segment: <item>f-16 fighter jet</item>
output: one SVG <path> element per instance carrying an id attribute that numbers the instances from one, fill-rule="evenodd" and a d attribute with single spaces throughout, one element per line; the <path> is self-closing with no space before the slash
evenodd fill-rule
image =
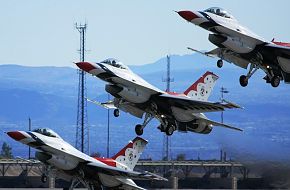
<path id="1" fill-rule="evenodd" d="M 49 169 L 42 175 L 42 181 L 45 182 L 50 171 L 52 169 L 56 170 L 57 176 L 67 180 L 72 180 L 71 190 L 80 182 L 86 187 L 91 190 L 98 190 L 104 187 L 116 189 L 134 190 L 143 188 L 136 185 L 132 179 L 142 179 L 167 180 L 152 173 L 146 172 L 141 173 L 133 171 L 136 164 L 147 143 L 147 141 L 139 137 L 137 137 L 121 150 L 121 151 L 111 158 L 103 158 L 91 157 L 81 152 L 62 139 L 60 136 L 50 129 L 44 128 L 40 128 L 33 131 L 11 131 L 6 133 L 13 139 L 36 149 L 37 151 L 35 155 L 37 159 L 44 163 Z"/>
<path id="2" fill-rule="evenodd" d="M 208 119 L 203 113 L 206 112 L 218 112 L 223 111 L 227 108 L 239 108 L 238 105 L 228 102 L 215 102 L 215 103 L 207 101 L 216 82 L 218 76 L 210 72 L 207 72 L 183 93 L 165 92 L 150 84 L 130 70 L 126 65 L 115 59 L 108 59 L 99 63 L 85 62 L 75 63 L 79 68 L 107 82 L 105 90 L 113 96 L 114 96 L 114 100 L 106 103 L 100 103 L 95 101 L 95 103 L 107 108 L 113 108 L 115 117 L 119 116 L 119 109 L 132 115 L 139 118 L 144 118 L 144 122 L 135 126 L 135 131 L 137 135 L 142 135 L 144 127 L 154 118 L 160 121 L 159 129 L 163 132 L 170 136 L 176 130 L 185 132 L 189 131 L 198 133 L 207 134 L 212 131 L 213 126 L 220 126 L 232 129 L 240 130 L 240 129 Z"/>
<path id="3" fill-rule="evenodd" d="M 262 69 L 266 75 L 264 79 L 274 87 L 278 87 L 282 79 L 287 83 L 290 83 L 290 48 L 289 43 L 270 41 L 265 40 L 240 24 L 235 18 L 222 8 L 214 7 L 204 10 L 206 11 L 179 11 L 178 13 L 181 17 L 190 22 L 211 32 L 208 39 L 212 43 L 219 47 L 206 53 L 190 48 L 189 49 L 211 57 L 217 57 L 221 58 L 217 61 L 217 65 L 220 69 L 223 65 L 223 59 L 238 66 L 245 69 L 249 68 L 248 74 L 240 76 L 240 85 L 244 87 L 248 85 L 248 81 L 251 77 L 258 69 Z"/>

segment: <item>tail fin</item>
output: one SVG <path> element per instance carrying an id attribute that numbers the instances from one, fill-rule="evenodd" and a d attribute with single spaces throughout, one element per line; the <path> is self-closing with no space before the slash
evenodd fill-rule
<path id="1" fill-rule="evenodd" d="M 206 101 L 207 101 L 212 91 L 217 79 L 219 78 L 218 76 L 211 72 L 207 71 L 203 76 L 199 78 L 196 82 L 187 89 L 184 93 L 186 95 L 197 100 Z"/>
<path id="2" fill-rule="evenodd" d="M 140 137 L 136 137 L 133 141 L 131 141 L 121 150 L 114 156 L 111 158 L 114 159 L 116 162 L 116 166 L 120 168 L 129 168 L 127 169 L 133 170 L 143 151 L 145 147 L 148 142 Z"/>

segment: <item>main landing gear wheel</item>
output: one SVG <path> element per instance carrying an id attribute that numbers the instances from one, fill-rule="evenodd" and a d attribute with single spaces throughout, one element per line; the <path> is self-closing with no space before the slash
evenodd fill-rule
<path id="1" fill-rule="evenodd" d="M 115 117 L 119 117 L 120 116 L 120 112 L 119 109 L 114 109 L 113 113 Z"/>
<path id="2" fill-rule="evenodd" d="M 223 66 L 223 60 L 221 59 L 217 61 L 217 66 L 218 68 L 222 68 Z"/>
<path id="3" fill-rule="evenodd" d="M 41 181 L 42 183 L 46 183 L 48 178 L 44 173 L 41 177 Z"/>
<path id="4" fill-rule="evenodd" d="M 276 76 L 273 76 L 271 80 L 271 83 L 272 87 L 278 87 L 280 83 L 280 77 Z"/>
<path id="5" fill-rule="evenodd" d="M 141 136 L 143 133 L 143 129 L 142 125 L 139 124 L 135 126 L 135 133 L 139 136 Z"/>
<path id="6" fill-rule="evenodd" d="M 171 136 L 174 132 L 174 127 L 172 126 L 167 126 L 165 130 L 165 132 L 167 136 Z"/>
<path id="7" fill-rule="evenodd" d="M 241 75 L 239 81 L 240 81 L 240 85 L 243 87 L 246 87 L 248 84 L 248 80 L 247 76 L 243 75 Z"/>

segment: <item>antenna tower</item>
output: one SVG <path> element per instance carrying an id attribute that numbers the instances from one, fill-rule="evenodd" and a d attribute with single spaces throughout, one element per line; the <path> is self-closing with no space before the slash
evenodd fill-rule
<path id="1" fill-rule="evenodd" d="M 75 147 L 79 150 L 84 153 L 89 154 L 89 130 L 87 112 L 87 101 L 85 100 L 86 94 L 86 79 L 85 72 L 82 70 L 78 69 L 79 80 L 78 93 L 78 108 L 77 117 L 76 142 Z M 86 38 L 85 38 L 87 26 L 87 24 L 82 25 L 82 24 L 77 25 L 77 22 L 75 26 L 78 31 L 79 31 L 80 35 L 80 47 L 79 51 L 80 55 L 80 60 L 82 63 L 85 59 L 85 50 L 86 52 L 85 46 L 85 42 Z"/>
<path id="2" fill-rule="evenodd" d="M 162 158 L 165 160 L 170 160 L 170 156 L 171 154 L 170 150 L 171 144 L 170 137 L 165 134 L 164 133 L 163 144 L 163 151 Z M 174 82 L 174 78 L 171 78 L 170 69 L 170 57 L 171 56 L 167 55 L 167 75 L 165 79 L 163 79 L 163 82 L 166 82 L 166 92 L 170 92 L 170 83 L 173 82 Z"/>
<path id="3" fill-rule="evenodd" d="M 225 88 L 223 86 L 220 88 L 221 96 L 221 102 L 224 102 L 224 94 L 226 94 L 230 92 Z M 224 121 L 224 115 L 222 110 L 221 115 L 221 123 L 225 122 Z"/>

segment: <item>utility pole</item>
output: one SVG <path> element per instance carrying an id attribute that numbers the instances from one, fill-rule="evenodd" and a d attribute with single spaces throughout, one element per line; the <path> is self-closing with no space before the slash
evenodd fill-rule
<path id="1" fill-rule="evenodd" d="M 170 160 L 170 140 L 169 135 L 168 137 L 165 133 L 163 143 L 163 159 L 168 160 L 166 161 Z M 165 79 L 163 79 L 163 82 L 166 82 L 166 92 L 170 92 L 170 83 L 174 81 L 174 78 L 171 78 L 170 67 L 170 57 L 171 56 L 167 55 L 167 75 Z"/>
<path id="2" fill-rule="evenodd" d="M 110 147 L 110 109 L 108 109 L 107 112 L 107 158 L 111 157 L 109 156 L 110 154 L 109 155 Z M 108 102 L 110 99 L 110 95 L 108 92 Z"/>
<path id="3" fill-rule="evenodd" d="M 229 92 L 227 89 L 222 86 L 220 90 L 221 94 L 221 101 L 224 102 L 224 94 L 230 93 Z M 221 113 L 221 123 L 225 122 L 224 121 L 223 110 Z"/>
<path id="4" fill-rule="evenodd" d="M 29 146 L 28 159 L 31 159 L 31 147 Z M 28 130 L 31 131 L 31 119 L 29 116 L 29 125 Z"/>
<path id="5" fill-rule="evenodd" d="M 87 119 L 87 103 L 85 99 L 86 94 L 85 81 L 85 72 L 82 70 L 78 70 L 79 75 L 79 79 L 78 100 L 78 107 L 77 120 L 76 141 L 76 148 L 82 152 L 89 154 L 89 129 Z M 78 25 L 77 22 L 75 28 L 79 31 L 80 35 L 80 50 L 79 48 L 80 56 L 80 60 L 81 62 L 85 61 L 85 50 L 86 52 L 85 45 L 85 36 L 87 27 L 87 23 L 83 25 L 81 24 Z"/>

